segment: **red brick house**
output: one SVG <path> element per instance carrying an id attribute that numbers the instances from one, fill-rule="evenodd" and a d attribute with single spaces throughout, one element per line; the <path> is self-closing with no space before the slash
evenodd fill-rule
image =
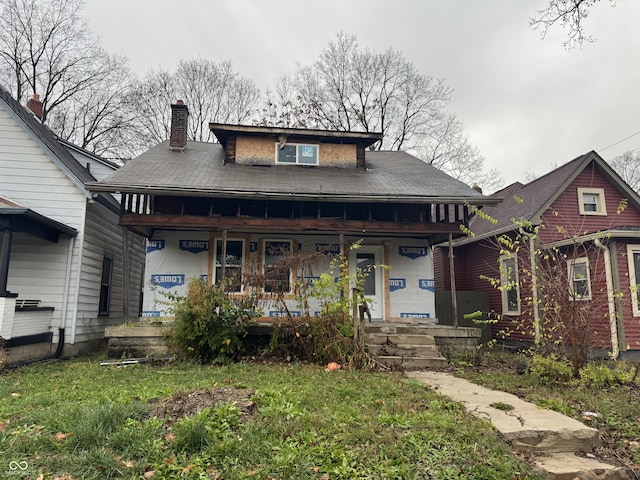
<path id="1" fill-rule="evenodd" d="M 495 193 L 504 202 L 482 209 L 493 221 L 475 216 L 470 223 L 471 235 L 453 242 L 455 263 L 454 290 L 484 292 L 488 295 L 493 338 L 506 337 L 510 341 L 533 341 L 548 336 L 566 343 L 572 327 L 581 341 L 607 350 L 614 356 L 640 354 L 640 293 L 637 288 L 640 278 L 640 198 L 596 152 L 592 151 L 527 184 L 515 183 Z M 443 243 L 434 249 L 435 291 L 450 291 L 452 284 L 448 260 L 449 246 Z M 552 319 L 560 319 L 564 327 L 558 331 L 550 332 Z M 573 324 L 575 316 L 583 316 L 583 323 Z"/>

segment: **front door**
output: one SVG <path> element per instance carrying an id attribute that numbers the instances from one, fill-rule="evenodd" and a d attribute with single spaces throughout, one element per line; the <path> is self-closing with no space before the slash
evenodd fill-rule
<path id="1" fill-rule="evenodd" d="M 365 298 L 367 299 L 372 319 L 382 320 L 384 315 L 383 275 L 382 263 L 382 246 L 361 246 L 351 251 L 350 262 L 350 269 L 352 275 L 358 272 L 358 276 L 362 275 L 364 278 L 363 287 Z M 374 268 L 377 264 L 378 268 Z"/>

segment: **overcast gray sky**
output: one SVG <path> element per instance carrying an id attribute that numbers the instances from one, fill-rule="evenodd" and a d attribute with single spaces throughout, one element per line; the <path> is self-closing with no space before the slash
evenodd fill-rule
<path id="1" fill-rule="evenodd" d="M 141 75 L 154 68 L 174 69 L 180 59 L 202 57 L 216 61 L 231 60 L 237 72 L 254 80 L 263 91 L 283 74 L 294 70 L 296 63 L 311 63 L 339 30 L 357 35 L 361 46 L 381 51 L 390 47 L 399 50 L 425 74 L 444 79 L 454 90 L 450 110 L 463 120 L 472 143 L 480 149 L 488 167 L 499 167 L 506 182 L 524 181 L 526 172 L 539 175 L 588 151 L 596 150 L 607 160 L 628 150 L 640 149 L 640 1 L 618 0 L 616 9 L 604 0 L 594 7 L 587 21 L 587 30 L 598 40 L 573 51 L 563 49 L 564 31 L 558 26 L 543 39 L 528 27 L 528 18 L 548 0 L 180 0 L 86 0 L 84 15 L 109 52 L 127 56 L 134 71 Z M 630 136 L 613 147 L 605 148 Z"/>

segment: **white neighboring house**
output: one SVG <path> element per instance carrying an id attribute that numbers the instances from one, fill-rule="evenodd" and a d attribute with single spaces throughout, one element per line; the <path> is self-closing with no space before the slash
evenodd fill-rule
<path id="1" fill-rule="evenodd" d="M 138 319 L 144 262 L 144 239 L 118 225 L 120 209 L 118 200 L 109 194 L 91 194 L 85 187 L 85 182 L 100 180 L 112 173 L 118 166 L 59 139 L 28 109 L 16 102 L 7 91 L 0 86 L 0 336 L 4 345 L 4 362 L 9 363 L 55 355 L 70 355 L 92 346 L 91 341 L 103 339 L 105 326 Z M 39 102 L 35 95 L 29 107 L 37 112 Z"/>

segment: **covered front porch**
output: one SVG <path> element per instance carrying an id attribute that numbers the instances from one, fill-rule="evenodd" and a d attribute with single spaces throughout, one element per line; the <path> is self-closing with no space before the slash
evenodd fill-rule
<path id="1" fill-rule="evenodd" d="M 35 358 L 39 358 L 53 354 L 55 349 L 52 345 L 54 334 L 63 335 L 64 329 L 55 331 L 54 322 L 55 305 L 62 305 L 62 297 L 55 301 L 51 301 L 50 289 L 45 287 L 39 288 L 40 279 L 49 275 L 51 270 L 47 263 L 38 261 L 61 249 L 62 256 L 71 254 L 65 245 L 58 245 L 62 236 L 69 241 L 77 234 L 76 230 L 55 220 L 51 219 L 6 198 L 0 196 L 0 338 L 4 352 L 4 363 L 13 363 Z"/>

